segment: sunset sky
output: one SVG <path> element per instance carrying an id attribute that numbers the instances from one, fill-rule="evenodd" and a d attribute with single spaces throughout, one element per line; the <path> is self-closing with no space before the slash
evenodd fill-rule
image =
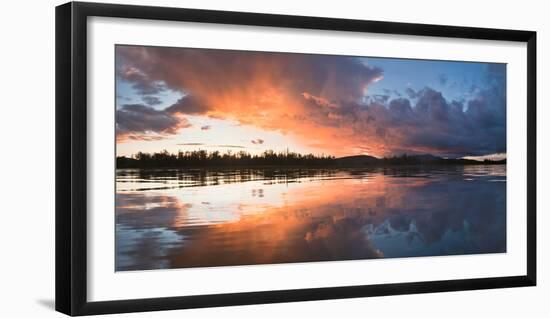
<path id="1" fill-rule="evenodd" d="M 138 152 L 193 150 L 245 151 L 256 154 L 268 150 L 321 154 L 339 156 L 366 154 L 379 157 L 395 155 L 429 153 L 445 157 L 502 156 L 506 151 L 506 64 L 498 64 L 281 53 L 131 46 L 116 46 L 116 113 L 117 155 L 129 156 Z"/>

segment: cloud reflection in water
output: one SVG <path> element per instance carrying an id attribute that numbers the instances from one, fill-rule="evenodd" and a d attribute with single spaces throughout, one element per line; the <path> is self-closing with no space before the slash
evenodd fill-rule
<path id="1" fill-rule="evenodd" d="M 254 169 L 232 170 L 117 170 L 116 231 L 116 270 L 134 270 L 319 261 L 506 252 L 506 182 L 493 182 L 506 180 L 506 166 L 491 166 L 387 168 L 343 170 L 262 170 Z"/>

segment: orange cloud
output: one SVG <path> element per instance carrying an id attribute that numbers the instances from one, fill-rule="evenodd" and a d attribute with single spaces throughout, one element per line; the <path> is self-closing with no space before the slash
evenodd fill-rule
<path id="1" fill-rule="evenodd" d="M 353 130 L 339 113 L 340 102 L 352 103 L 363 96 L 365 87 L 371 82 L 380 78 L 381 70 L 363 64 L 351 57 L 338 59 L 328 56 L 305 55 L 277 53 L 261 54 L 253 52 L 245 52 L 206 50 L 170 50 L 161 48 L 129 47 L 117 47 L 117 55 L 123 76 L 131 70 L 131 74 L 146 74 L 151 82 L 161 81 L 171 88 L 184 92 L 185 96 L 165 111 L 170 113 L 185 114 L 202 114 L 218 118 L 226 118 L 236 120 L 243 124 L 256 126 L 269 130 L 276 130 L 292 136 L 305 145 L 335 154 L 346 154 L 358 144 L 363 144 L 365 140 L 358 140 Z M 375 150 L 375 146 L 371 141 L 370 148 Z"/>

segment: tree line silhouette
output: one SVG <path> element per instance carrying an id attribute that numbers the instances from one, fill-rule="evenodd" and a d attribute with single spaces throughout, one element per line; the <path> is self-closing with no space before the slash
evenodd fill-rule
<path id="1" fill-rule="evenodd" d="M 293 152 L 275 152 L 269 149 L 258 155 L 253 155 L 245 151 L 240 151 L 233 153 L 231 150 L 224 153 L 217 151 L 208 152 L 204 150 L 186 151 L 180 151 L 174 155 L 165 150 L 160 152 L 150 153 L 139 152 L 130 158 L 123 156 L 117 158 L 116 163 L 118 168 L 135 168 L 158 167 L 201 167 L 206 166 L 210 167 L 215 166 L 316 166 L 322 166 L 329 165 L 334 162 L 335 157 L 331 156 L 307 154 L 301 154 Z"/>
<path id="2" fill-rule="evenodd" d="M 223 153 L 216 151 L 209 152 L 204 150 L 186 151 L 179 151 L 175 154 L 164 150 L 160 152 L 149 153 L 139 152 L 131 157 L 121 156 L 116 157 L 116 168 L 140 168 L 193 167 L 266 166 L 273 166 L 290 167 L 294 166 L 319 167 L 348 167 L 390 165 L 411 165 L 434 164 L 464 165 L 483 164 L 505 164 L 506 160 L 493 161 L 487 160 L 482 162 L 460 158 L 456 159 L 446 159 L 430 155 L 410 155 L 404 154 L 400 156 L 386 157 L 381 159 L 367 155 L 351 156 L 338 158 L 328 155 L 303 154 L 292 152 L 276 152 L 272 150 L 267 150 L 260 154 L 253 155 L 245 151 L 234 152 L 230 151 Z"/>

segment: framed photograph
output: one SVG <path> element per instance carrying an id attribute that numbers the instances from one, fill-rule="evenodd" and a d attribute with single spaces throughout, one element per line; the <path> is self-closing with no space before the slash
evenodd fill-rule
<path id="1" fill-rule="evenodd" d="M 434 292 L 526 286 L 536 285 L 536 32 L 526 31 L 155 7 L 72 2 L 56 7 L 56 310 L 71 315 L 84 315 Z"/>

